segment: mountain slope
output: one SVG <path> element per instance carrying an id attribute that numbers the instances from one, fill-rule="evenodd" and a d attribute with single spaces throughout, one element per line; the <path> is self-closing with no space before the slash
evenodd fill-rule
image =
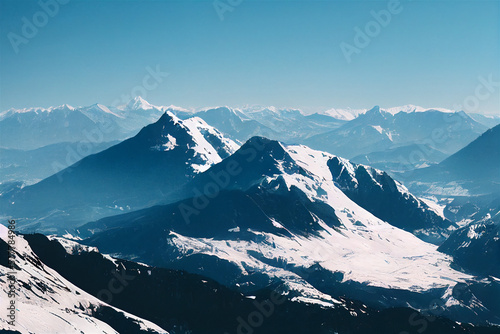
<path id="1" fill-rule="evenodd" d="M 336 157 L 301 146 L 285 146 L 277 142 L 257 137 L 250 140 L 231 156 L 198 176 L 187 186 L 184 194 L 187 198 L 179 202 L 104 219 L 83 226 L 78 230 L 85 235 L 92 235 L 84 242 L 118 256 L 138 260 L 154 265 L 186 270 L 208 276 L 222 283 L 248 292 L 275 283 L 284 284 L 292 299 L 335 308 L 341 295 L 358 299 L 370 306 L 383 308 L 405 306 L 429 310 L 430 300 L 439 300 L 443 308 L 443 315 L 472 322 L 499 321 L 473 294 L 467 301 L 461 301 L 452 292 L 458 283 L 467 287 L 472 278 L 450 268 L 451 258 L 436 251 L 436 247 L 420 240 L 413 235 L 384 222 L 348 198 L 334 182 L 329 164 L 335 161 Z M 406 195 L 412 204 L 414 199 Z"/>
<path id="2" fill-rule="evenodd" d="M 15 290 L 15 326 L 10 325 L 4 315 L 0 320 L 0 330 L 12 330 L 17 333 L 117 333 L 121 332 L 136 333 L 167 333 L 166 331 L 150 322 L 137 317 L 104 303 L 71 283 L 50 267 L 46 266 L 32 250 L 24 238 L 17 236 L 9 238 L 8 228 L 0 224 L 0 248 L 2 255 L 0 265 L 0 285 L 3 296 L 0 301 L 3 310 L 7 310 L 13 299 L 6 297 L 10 291 Z M 12 269 L 3 254 L 7 254 L 9 240 L 15 240 L 15 257 L 10 259 L 16 265 Z M 12 276 L 16 279 L 7 279 Z M 15 282 L 13 287 L 8 286 Z"/>
<path id="3" fill-rule="evenodd" d="M 442 243 L 449 235 L 451 231 L 455 230 L 458 226 L 436 213 L 423 201 L 413 195 L 400 183 L 394 180 L 385 172 L 363 165 L 354 164 L 344 159 L 336 157 L 327 162 L 333 177 L 333 179 L 349 198 L 379 218 L 388 222 L 392 225 L 412 233 L 425 241 L 437 244 Z"/>
<path id="4" fill-rule="evenodd" d="M 469 179 L 486 178 L 496 182 L 500 181 L 500 124 L 483 133 L 482 135 L 468 145 L 439 164 L 439 169 L 444 169 L 455 179 Z"/>
<path id="5" fill-rule="evenodd" d="M 13 181 L 20 181 L 30 185 L 48 177 L 69 166 L 88 155 L 97 153 L 118 143 L 117 141 L 97 143 L 93 143 L 89 141 L 83 141 L 81 142 L 63 142 L 49 145 L 32 150 L 4 149 L 0 148 L 0 182 Z"/>
<path id="6" fill-rule="evenodd" d="M 440 246 L 439 250 L 452 256 L 455 263 L 475 274 L 483 276 L 490 276 L 500 277 L 500 226 L 499 222 L 485 221 L 483 222 L 470 224 L 456 231 Z"/>
<path id="7" fill-rule="evenodd" d="M 469 116 L 478 122 L 484 125 L 489 128 L 495 127 L 496 125 L 500 124 L 500 116 L 498 115 L 487 115 L 476 113 L 468 113 Z"/>
<path id="8" fill-rule="evenodd" d="M 135 136 L 104 151 L 87 157 L 56 174 L 36 184 L 22 189 L 16 193 L 2 197 L 2 212 L 7 215 L 26 218 L 26 222 L 20 219 L 20 228 L 28 228 L 32 231 L 38 228 L 59 228 L 67 229 L 84 222 L 117 212 L 144 207 L 176 195 L 175 190 L 199 172 L 204 171 L 234 151 L 238 146 L 233 142 L 225 138 L 217 131 L 198 118 L 182 121 L 167 111 L 157 122 L 144 128 Z"/>
<path id="9" fill-rule="evenodd" d="M 208 278 L 184 272 L 152 267 L 100 254 L 97 249 L 87 247 L 63 238 L 47 237 L 37 234 L 23 237 L 40 260 L 73 284 L 110 304 L 149 320 L 173 333 L 209 334 L 252 331 L 266 333 L 362 333 L 415 332 L 422 328 L 408 320 L 417 318 L 425 322 L 428 333 L 493 333 L 494 328 L 475 327 L 468 325 L 462 325 L 439 316 L 428 316 L 407 308 L 380 310 L 370 308 L 357 301 L 353 301 L 343 298 L 341 306 L 330 308 L 291 300 L 290 296 L 280 294 L 281 288 L 277 286 L 271 286 L 248 296 L 226 288 Z M 124 328 L 123 322 L 118 330 L 122 333 L 135 333 L 132 327 Z M 253 321 L 261 314 L 266 321 L 259 322 Z M 110 281 L 114 286 L 115 293 L 110 292 Z M 56 328 L 52 327 L 47 331 L 54 334 Z M 46 318 L 45 323 L 54 324 Z M 26 284 L 23 288 L 32 287 Z M 95 329 L 92 333 L 100 332 Z"/>
<path id="10" fill-rule="evenodd" d="M 439 195 L 440 189 L 453 188 L 459 188 L 464 189 L 471 194 L 485 194 L 498 192 L 500 181 L 500 124 L 488 130 L 465 147 L 437 165 L 417 170 L 403 174 L 401 178 L 405 179 L 411 189 L 418 191 L 432 191 Z"/>

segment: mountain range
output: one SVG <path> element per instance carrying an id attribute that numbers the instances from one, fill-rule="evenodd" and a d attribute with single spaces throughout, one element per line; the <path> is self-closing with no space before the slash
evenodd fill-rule
<path id="1" fill-rule="evenodd" d="M 485 285 L 471 276 L 453 269 L 452 260 L 412 234 L 385 222 L 349 198 L 338 185 L 337 171 L 343 168 L 340 179 L 349 179 L 350 185 L 359 184 L 361 192 L 377 183 L 381 190 L 373 198 L 391 198 L 387 193 L 398 192 L 401 199 L 397 208 L 410 212 L 427 211 L 419 218 L 420 226 L 413 225 L 404 215 L 388 217 L 393 223 L 411 230 L 438 227 L 436 214 L 394 181 L 392 190 L 389 176 L 376 171 L 356 172 L 351 164 L 331 155 L 302 146 L 288 145 L 255 136 L 232 155 L 194 178 L 186 187 L 195 196 L 173 203 L 99 220 L 77 228 L 84 243 L 117 257 L 143 262 L 155 266 L 185 270 L 206 276 L 247 294 L 271 284 L 282 284 L 293 299 L 334 308 L 341 296 L 349 296 L 371 307 L 381 308 L 411 306 L 418 309 L 430 311 L 431 301 L 439 301 L 443 314 L 453 319 L 460 319 L 475 323 L 498 321 L 481 289 L 475 287 Z M 457 285 L 467 291 L 467 299 L 454 293 Z M 442 229 L 453 229 L 453 224 L 441 218 Z M 364 204 L 376 211 L 373 203 Z M 384 206 L 384 199 L 380 199 L 378 206 Z M 474 293 L 469 291 L 473 288 L 479 290 Z M 370 184 L 364 177 L 372 178 Z"/>
<path id="2" fill-rule="evenodd" d="M 430 153 L 423 151 L 401 157 L 398 162 L 417 165 L 422 162 L 439 162 L 432 159 L 435 149 L 447 155 L 454 153 L 476 138 L 488 128 L 477 122 L 463 112 L 444 112 L 437 110 L 430 110 L 419 112 L 401 112 L 393 114 L 376 106 L 358 117 L 334 130 L 307 138 L 303 143 L 313 148 L 325 151 L 348 158 L 415 144 L 423 146 L 427 145 L 432 149 Z M 438 155 L 438 159 L 443 158 Z"/>
<path id="3" fill-rule="evenodd" d="M 299 110 L 255 107 L 237 108 L 222 107 L 193 111 L 175 107 L 156 107 L 137 97 L 126 106 L 115 108 L 101 106 L 14 110 L 0 114 L 0 122 L 7 121 L 17 126 L 20 120 L 39 124 L 34 139 L 55 124 L 61 114 L 67 119 L 85 116 L 95 130 L 92 150 L 67 160 L 50 177 L 50 168 L 70 149 L 76 153 L 83 140 L 72 126 L 61 141 L 38 147 L 29 140 L 2 151 L 3 177 L 11 181 L 0 183 L 0 216 L 17 220 L 16 254 L 19 292 L 27 291 L 19 301 L 21 333 L 34 332 L 34 324 L 48 318 L 46 332 L 195 333 L 249 332 L 382 333 L 421 332 L 426 326 L 434 333 L 494 333 L 500 323 L 500 284 L 498 268 L 498 227 L 500 204 L 498 193 L 500 125 L 489 129 L 465 112 L 407 107 L 358 111 L 352 118 L 337 110 L 337 118 L 323 114 L 303 115 Z M 9 251 L 7 228 L 0 226 L 0 247 L 3 255 Z M 103 124 L 112 124 L 116 132 L 99 136 Z M 2 257 L 0 269 L 5 277 L 12 263 Z M 120 293 L 109 292 L 116 280 L 122 283 Z M 263 320 L 258 326 L 251 318 L 257 309 Z M 0 279 L 0 286 L 7 292 L 9 281 Z M 24 316 L 23 309 L 33 313 L 32 319 Z M 46 128 L 40 119 L 50 119 Z M 6 322 L 0 322 L 1 328 L 7 330 Z M 48 235 L 19 233 L 41 232 Z M 43 167 L 35 168 L 37 159 Z"/>
<path id="4" fill-rule="evenodd" d="M 177 196 L 175 190 L 195 175 L 207 169 L 212 165 L 219 162 L 237 149 L 239 146 L 197 117 L 182 121 L 169 112 L 165 112 L 157 122 L 145 127 L 135 136 L 96 154 L 88 156 L 55 174 L 33 185 L 22 188 L 2 196 L 0 203 L 3 213 L 26 219 L 32 225 L 24 225 L 33 230 L 41 228 L 56 228 L 59 223 L 66 229 L 74 227 L 81 223 L 125 210 L 131 210 L 153 205 L 158 201 Z"/>
<path id="5" fill-rule="evenodd" d="M 307 115 L 297 109 L 285 109 L 255 106 L 239 108 L 222 107 L 206 108 L 196 111 L 173 106 L 154 106 L 138 96 L 125 105 L 117 107 L 95 104 L 91 106 L 75 108 L 67 105 L 45 108 L 10 109 L 0 113 L 0 148 L 6 152 L 8 161 L 1 163 L 8 168 L 0 174 L 0 182 L 21 182 L 25 185 L 29 185 L 58 171 L 89 155 L 100 151 L 116 142 L 134 136 L 141 128 L 158 120 L 166 110 L 183 119 L 199 117 L 231 139 L 240 144 L 254 136 L 261 136 L 287 143 L 302 143 L 314 148 L 351 159 L 355 162 L 371 165 L 389 172 L 401 172 L 432 165 L 441 161 L 467 144 L 491 126 L 500 123 L 500 117 L 472 114 L 468 115 L 441 108 L 427 109 L 411 105 L 383 109 L 376 107 L 371 109 L 353 110 L 331 109 L 327 111 Z M 38 163 L 30 165 L 30 157 L 42 153 L 47 157 L 52 157 L 52 161 L 42 157 Z M 433 124 L 432 130 L 427 124 Z"/>

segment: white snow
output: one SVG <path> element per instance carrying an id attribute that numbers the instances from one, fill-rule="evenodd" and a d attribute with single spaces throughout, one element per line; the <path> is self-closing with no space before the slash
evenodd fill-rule
<path id="1" fill-rule="evenodd" d="M 282 259 L 297 267 L 308 268 L 315 263 L 330 271 L 343 273 L 343 281 L 354 281 L 378 287 L 416 291 L 426 291 L 439 287 L 450 287 L 471 277 L 450 268 L 451 258 L 437 251 L 437 246 L 424 242 L 412 234 L 399 229 L 379 219 L 352 201 L 339 189 L 335 186 L 326 162 L 334 156 L 323 152 L 315 151 L 304 146 L 286 146 L 284 147 L 297 164 L 307 171 L 307 175 L 289 174 L 284 171 L 263 181 L 267 183 L 274 178 L 283 177 L 288 187 L 294 186 L 300 189 L 312 200 L 325 202 L 334 209 L 342 224 L 341 228 L 332 228 L 316 217 L 322 229 L 317 236 L 298 236 L 288 237 L 256 231 L 248 231 L 262 237 L 264 241 L 259 242 L 234 240 L 218 240 L 188 237 L 175 233 L 171 241 L 187 255 L 190 250 L 196 253 L 210 254 L 233 263 L 245 274 L 249 268 L 285 279 L 290 289 L 300 291 L 303 298 L 311 298 L 317 301 L 328 303 L 328 297 L 309 285 L 292 272 L 268 264 L 248 254 L 249 250 L 257 252 L 269 260 Z M 346 161 L 345 168 L 352 174 L 352 165 Z M 274 226 L 283 226 L 278 221 L 270 221 Z"/>
<path id="2" fill-rule="evenodd" d="M 178 119 L 182 126 L 186 128 L 196 144 L 193 148 L 195 152 L 195 156 L 201 157 L 205 164 L 191 164 L 195 172 L 200 173 L 208 170 L 213 165 L 222 161 L 222 159 L 216 149 L 208 141 L 202 133 L 205 131 L 219 138 L 223 142 L 223 147 L 229 155 L 233 153 L 240 147 L 235 142 L 225 137 L 216 129 L 208 125 L 205 121 L 198 117 L 193 117 L 182 121 Z M 172 117 L 176 117 L 172 113 Z"/>
<path id="3" fill-rule="evenodd" d="M 482 233 L 478 233 L 476 232 L 476 228 L 479 226 L 475 224 L 469 226 L 467 236 L 470 239 L 477 239 L 481 237 Z"/>
<path id="4" fill-rule="evenodd" d="M 52 106 L 48 108 L 39 107 L 23 108 L 18 109 L 14 108 L 9 109 L 0 113 L 0 120 L 2 120 L 6 118 L 15 114 L 33 113 L 38 115 L 39 114 L 50 113 L 56 110 L 67 110 L 72 111 L 76 109 L 76 108 L 66 104 L 62 104 L 64 105 L 56 106 Z"/>
<path id="5" fill-rule="evenodd" d="M 426 108 L 409 104 L 409 105 L 395 107 L 386 108 L 382 109 L 394 115 L 399 113 L 401 112 L 405 113 L 418 112 L 424 112 L 428 111 L 433 110 L 445 113 L 453 113 L 457 111 L 449 109 L 443 108 Z"/>
<path id="6" fill-rule="evenodd" d="M 372 128 L 373 128 L 379 132 L 381 135 L 383 132 L 383 130 L 381 126 L 379 125 L 373 126 L 372 124 Z"/>
<path id="7" fill-rule="evenodd" d="M 156 106 L 154 106 L 145 100 L 140 96 L 137 96 L 128 103 L 127 106 L 128 109 L 139 110 L 139 109 L 143 110 L 147 110 L 152 109 Z"/>
<path id="8" fill-rule="evenodd" d="M 353 109 L 349 108 L 343 109 L 332 108 L 324 111 L 319 112 L 319 114 L 327 115 L 340 120 L 344 120 L 348 121 L 352 120 L 356 118 L 360 115 L 365 114 L 369 109 Z M 434 110 L 445 113 L 453 113 L 457 111 L 449 109 L 443 108 L 426 108 L 409 104 L 409 105 L 385 108 L 380 109 L 394 115 L 399 113 L 424 112 Z"/>
<path id="9" fill-rule="evenodd" d="M 161 145 L 159 144 L 152 147 L 151 148 L 152 150 L 159 151 L 168 151 L 173 150 L 177 145 L 178 147 L 177 143 L 176 138 L 169 134 L 162 136 L 165 138 L 162 138 L 164 142 Z"/>
<path id="10" fill-rule="evenodd" d="M 323 111 L 319 112 L 319 114 L 328 116 L 341 120 L 349 121 L 354 119 L 358 117 L 360 115 L 366 113 L 367 109 L 349 109 L 351 108 L 343 109 L 339 109 L 333 108 Z"/>
<path id="11" fill-rule="evenodd" d="M 15 299 L 16 315 L 16 321 L 15 326 L 11 326 L 4 314 L 0 318 L 0 329 L 7 329 L 23 333 L 86 333 L 90 334 L 99 333 L 117 333 L 114 329 L 104 322 L 93 317 L 90 309 L 100 305 L 110 306 L 77 287 L 68 281 L 51 268 L 43 264 L 37 266 L 38 257 L 34 254 L 26 241 L 23 237 L 15 236 L 15 249 L 24 259 L 23 261 L 17 254 L 15 261 L 21 270 L 14 270 L 0 265 L 0 292 L 2 296 L 0 300 L 0 307 L 5 313 L 11 299 L 7 298 L 9 288 L 6 278 L 8 273 L 14 272 L 17 281 L 15 290 L 17 295 Z M 165 330 L 146 320 L 142 319 L 116 308 L 112 308 L 139 324 L 142 329 L 148 329 L 155 333 L 167 333 Z M 0 238 L 6 242 L 8 229 L 0 223 Z M 29 285 L 31 289 L 24 288 L 23 284 Z M 84 310 L 79 309 L 81 304 Z"/>
<path id="12" fill-rule="evenodd" d="M 428 205 L 431 210 L 432 210 L 441 217 L 444 218 L 445 218 L 444 213 L 444 207 L 445 209 L 446 205 L 439 204 L 437 203 L 437 199 L 434 197 L 431 198 L 427 197 L 423 197 L 419 199 Z"/>
<path id="13" fill-rule="evenodd" d="M 64 237 L 59 237 L 54 235 L 50 235 L 46 237 L 50 240 L 55 240 L 59 242 L 65 249 L 68 254 L 79 254 L 83 252 L 98 252 L 98 251 L 97 247 L 87 246 L 88 245 L 83 245 L 73 240 L 68 239 Z"/>

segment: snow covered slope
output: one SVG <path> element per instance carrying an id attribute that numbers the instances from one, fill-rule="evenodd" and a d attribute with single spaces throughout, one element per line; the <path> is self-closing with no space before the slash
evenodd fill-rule
<path id="1" fill-rule="evenodd" d="M 488 220 L 482 222 L 472 223 L 459 229 L 448 238 L 444 244 L 440 246 L 439 250 L 452 256 L 455 263 L 475 274 L 483 276 L 491 275 L 500 279 L 500 223 Z"/>
<path id="2" fill-rule="evenodd" d="M 340 189 L 352 200 L 379 218 L 398 228 L 411 232 L 423 240 L 440 245 L 458 226 L 445 218 L 434 210 L 424 201 L 411 194 L 405 186 L 390 177 L 387 173 L 368 166 L 353 163 L 343 158 L 333 157 L 328 164 L 334 180 Z"/>
<path id="3" fill-rule="evenodd" d="M 301 334 L 333 332 L 341 333 L 362 334 L 369 332 L 375 334 L 385 334 L 389 332 L 412 332 L 414 325 L 408 321 L 410 315 L 421 318 L 425 316 L 409 308 L 380 310 L 371 308 L 358 301 L 349 300 L 343 297 L 332 308 L 328 303 L 310 304 L 315 301 L 290 294 L 281 295 L 282 287 L 278 286 L 255 291 L 250 295 L 245 295 L 221 285 L 209 278 L 181 271 L 148 266 L 100 254 L 95 248 L 87 247 L 59 237 L 48 237 L 38 234 L 31 234 L 23 236 L 39 259 L 68 280 L 93 295 L 101 298 L 116 307 L 151 321 L 172 333 L 204 334 L 209 333 L 232 333 L 240 327 L 242 318 L 247 319 L 246 314 L 255 315 L 255 311 L 263 311 L 267 318 L 256 331 L 262 333 L 292 333 Z M 434 318 L 428 324 L 427 333 L 464 333 L 473 334 L 487 333 L 488 329 L 459 324 L 444 318 Z M 112 298 L 99 292 L 109 288 L 109 282 L 118 273 L 128 284 Z M 123 326 L 113 328 L 121 333 L 134 333 L 139 332 Z"/>
<path id="4" fill-rule="evenodd" d="M 87 293 L 69 282 L 56 272 L 42 263 L 23 237 L 15 236 L 15 248 L 14 269 L 9 268 L 5 262 L 0 263 L 0 284 L 2 296 L 0 300 L 0 306 L 5 314 L 11 302 L 15 300 L 15 325 L 8 324 L 10 320 L 2 315 L 0 319 L 0 329 L 15 331 L 21 333 L 86 333 L 90 334 L 99 333 L 120 333 L 109 324 L 117 327 L 117 322 L 122 326 L 126 325 L 135 332 L 154 333 L 167 333 L 165 330 L 150 322 L 110 306 Z M 6 245 L 9 240 L 7 227 L 0 225 L 0 241 L 2 252 L 6 252 Z M 15 299 L 7 298 L 8 294 L 11 290 L 9 286 L 13 282 L 7 278 L 13 272 L 16 280 L 15 285 Z M 108 314 L 113 314 L 115 318 L 103 316 L 105 309 Z"/>
<path id="5" fill-rule="evenodd" d="M 352 200 L 339 188 L 332 175 L 330 164 L 336 157 L 326 153 L 295 145 L 289 146 L 262 138 L 255 137 L 248 141 L 234 154 L 195 178 L 189 187 L 194 197 L 172 204 L 105 219 L 86 225 L 82 229 L 94 234 L 87 243 L 107 252 L 152 264 L 177 268 L 204 274 L 228 285 L 235 286 L 248 291 L 278 281 L 288 286 L 289 293 L 299 301 L 333 307 L 340 296 L 347 296 L 378 307 L 410 306 L 419 309 L 429 309 L 432 300 L 439 300 L 449 317 L 480 322 L 492 316 L 478 300 L 472 304 L 458 302 L 451 292 L 458 283 L 466 286 L 472 277 L 457 271 L 450 266 L 452 258 L 437 251 L 437 247 L 378 218 Z M 348 174 L 355 175 L 354 165 L 344 164 Z M 219 192 L 212 191 L 218 184 Z"/>

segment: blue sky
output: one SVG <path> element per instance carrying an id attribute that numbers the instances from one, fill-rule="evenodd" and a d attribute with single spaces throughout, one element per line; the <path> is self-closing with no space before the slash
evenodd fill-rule
<path id="1" fill-rule="evenodd" d="M 169 75 L 156 84 L 150 77 L 146 82 L 156 87 L 146 90 L 145 99 L 155 104 L 197 107 L 221 105 L 238 106 L 250 104 L 298 107 L 310 112 L 330 108 L 368 108 L 374 105 L 386 107 L 408 104 L 450 108 L 468 103 L 471 110 L 486 113 L 500 113 L 500 65 L 500 1 L 400 1 L 397 13 L 391 14 L 390 22 L 384 26 L 377 23 L 370 11 L 387 10 L 390 1 L 290 1 L 216 0 L 226 4 L 236 4 L 220 18 L 212 1 L 86 1 L 72 0 L 59 7 L 58 13 L 43 22 L 42 8 L 36 1 L 0 0 L 0 108 L 60 105 L 64 103 L 77 106 L 98 103 L 109 105 L 140 91 L 149 69 L 158 68 Z M 368 45 L 358 48 L 359 53 L 352 53 L 349 63 L 339 46 L 343 43 L 355 46 L 355 27 L 364 32 L 367 25 L 374 29 Z M 11 42 L 14 35 L 22 37 L 23 17 L 32 24 L 34 16 L 40 26 L 34 36 L 24 39 L 28 43 Z M 484 80 L 493 80 L 493 86 L 479 88 Z"/>

